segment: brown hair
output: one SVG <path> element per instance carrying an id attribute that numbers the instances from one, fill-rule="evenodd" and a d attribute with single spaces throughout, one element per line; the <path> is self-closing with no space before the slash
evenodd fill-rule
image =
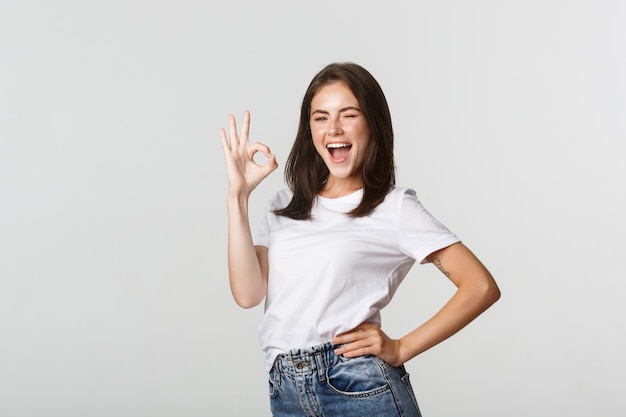
<path id="1" fill-rule="evenodd" d="M 313 144 L 309 123 L 312 99 L 324 85 L 339 81 L 345 83 L 359 102 L 361 112 L 367 122 L 371 135 L 367 153 L 362 169 L 364 192 L 360 204 L 347 214 L 353 218 L 365 216 L 372 212 L 382 201 L 395 184 L 395 165 L 393 153 L 393 132 L 389 108 L 382 89 L 374 77 L 364 68 L 354 63 L 331 63 L 323 68 L 312 80 L 304 96 L 301 109 L 299 126 L 295 140 L 285 165 L 285 180 L 293 195 L 291 202 L 284 208 L 275 210 L 276 214 L 299 220 L 307 220 L 311 218 L 311 210 L 315 199 L 329 175 L 329 171 Z"/>

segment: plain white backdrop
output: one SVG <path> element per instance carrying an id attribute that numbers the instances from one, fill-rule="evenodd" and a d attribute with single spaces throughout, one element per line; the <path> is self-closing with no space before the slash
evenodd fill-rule
<path id="1" fill-rule="evenodd" d="M 227 126 L 227 115 L 252 111 L 252 139 L 267 143 L 277 155 L 280 168 L 251 196 L 252 223 L 256 224 L 269 197 L 283 185 L 282 169 L 296 131 L 300 101 L 312 76 L 330 61 L 354 61 L 369 69 L 386 92 L 394 120 L 399 185 L 414 187 L 426 208 L 463 239 L 491 270 L 504 293 L 500 301 L 461 333 L 407 363 L 424 416 L 624 416 L 626 372 L 624 241 L 626 102 L 626 3 L 598 0 L 386 2 L 374 1 L 99 1 L 0 1 L 0 415 L 4 417 L 111 417 L 269 416 L 266 378 L 255 332 L 263 309 L 240 310 L 232 301 L 226 278 L 226 179 L 218 129 Z M 455 290 L 432 265 L 415 266 L 383 315 L 383 329 L 398 338 L 430 317 Z"/>

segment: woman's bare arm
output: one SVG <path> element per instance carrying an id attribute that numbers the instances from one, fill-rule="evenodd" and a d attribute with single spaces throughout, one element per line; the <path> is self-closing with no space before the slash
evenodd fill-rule
<path id="1" fill-rule="evenodd" d="M 248 308 L 258 305 L 264 298 L 267 288 L 267 248 L 254 246 L 249 222 L 248 201 L 251 193 L 261 181 L 277 168 L 276 159 L 267 146 L 258 142 L 248 145 L 250 118 L 250 113 L 245 111 L 241 135 L 238 135 L 234 116 L 229 115 L 229 137 L 222 128 L 220 133 L 227 169 L 229 187 L 227 197 L 228 227 L 228 256 L 229 278 L 232 295 L 237 303 L 244 308 Z M 259 165 L 253 159 L 256 152 L 261 152 L 267 157 L 268 161 L 266 165 Z"/>
<path id="2" fill-rule="evenodd" d="M 373 354 L 393 365 L 399 365 L 438 344 L 456 333 L 472 321 L 500 298 L 500 291 L 491 274 L 475 255 L 461 242 L 432 253 L 428 258 L 437 268 L 453 282 L 458 289 L 451 298 L 434 316 L 401 339 L 391 339 L 374 323 L 364 323 L 351 331 L 332 339 L 334 344 L 346 344 L 337 349 L 337 353 L 350 357 Z"/>

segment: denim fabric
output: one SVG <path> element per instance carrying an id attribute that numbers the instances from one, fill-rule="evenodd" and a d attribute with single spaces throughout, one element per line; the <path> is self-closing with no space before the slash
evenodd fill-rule
<path id="1" fill-rule="evenodd" d="M 421 416 L 408 376 L 403 366 L 393 367 L 375 356 L 371 355 L 348 359 L 335 354 L 331 343 L 307 349 L 296 349 L 278 356 L 269 374 L 269 390 L 271 409 L 274 417 L 295 416 L 320 417 L 346 417 L 357 416 L 380 417 L 417 417 Z"/>

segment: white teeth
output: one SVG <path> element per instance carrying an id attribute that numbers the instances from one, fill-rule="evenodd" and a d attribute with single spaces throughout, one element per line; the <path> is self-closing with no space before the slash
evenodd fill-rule
<path id="1" fill-rule="evenodd" d="M 352 145 L 345 143 L 331 143 L 327 145 L 327 148 L 340 148 L 349 147 Z"/>

